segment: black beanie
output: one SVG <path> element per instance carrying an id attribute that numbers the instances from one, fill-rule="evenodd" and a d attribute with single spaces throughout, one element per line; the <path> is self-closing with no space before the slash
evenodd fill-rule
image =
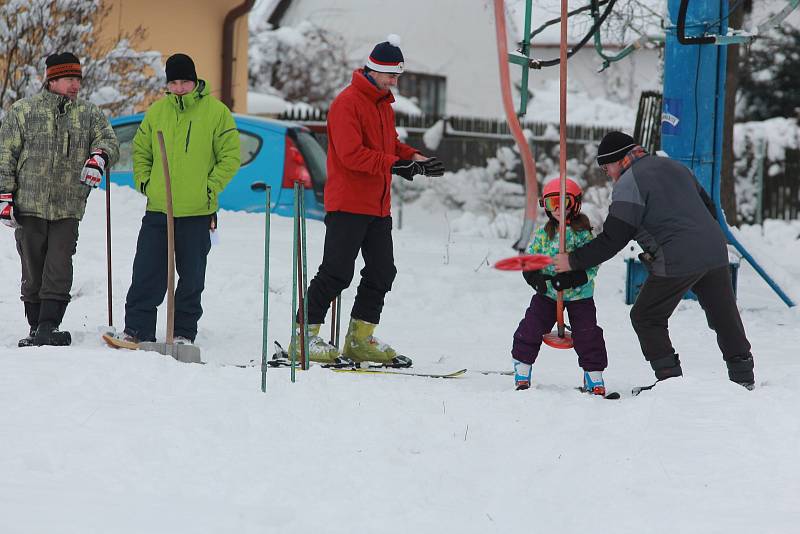
<path id="1" fill-rule="evenodd" d="M 621 160 L 633 148 L 637 145 L 636 141 L 630 136 L 624 133 L 617 131 L 612 131 L 604 136 L 599 145 L 596 158 L 598 165 L 603 165 L 615 162 Z"/>
<path id="2" fill-rule="evenodd" d="M 82 73 L 79 59 L 73 54 L 65 51 L 64 53 L 51 55 L 46 58 L 46 80 L 49 81 L 67 77 L 73 77 L 82 78 Z"/>
<path id="3" fill-rule="evenodd" d="M 394 73 L 399 74 L 403 72 L 404 66 L 404 58 L 402 52 L 399 47 L 400 43 L 400 37 L 395 34 L 390 34 L 385 41 L 377 44 L 372 51 L 366 62 L 365 66 L 373 71 L 385 73 Z"/>
<path id="4" fill-rule="evenodd" d="M 167 82 L 178 80 L 189 80 L 197 82 L 197 76 L 193 60 L 186 54 L 179 53 L 171 56 L 167 59 L 165 69 Z"/>

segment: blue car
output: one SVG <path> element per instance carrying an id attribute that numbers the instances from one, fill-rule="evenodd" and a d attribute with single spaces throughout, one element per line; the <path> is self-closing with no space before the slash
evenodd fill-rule
<path id="1" fill-rule="evenodd" d="M 307 217 L 320 220 L 324 219 L 324 187 L 326 179 L 326 153 L 308 129 L 298 124 L 258 117 L 233 114 L 240 135 L 241 155 L 241 167 L 237 173 L 219 197 L 220 209 L 254 212 L 265 212 L 265 195 L 263 185 L 271 186 L 271 212 L 282 216 L 294 216 L 294 182 L 299 180 L 306 187 L 304 197 Z M 132 141 L 144 116 L 142 113 L 110 119 L 120 146 L 120 159 L 112 168 L 111 181 L 117 184 L 133 187 Z"/>

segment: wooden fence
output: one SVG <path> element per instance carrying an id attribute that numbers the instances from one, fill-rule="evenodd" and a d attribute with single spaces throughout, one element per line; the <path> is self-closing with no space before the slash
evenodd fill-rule
<path id="1" fill-rule="evenodd" d="M 396 128 L 404 130 L 407 136 L 405 142 L 424 153 L 436 155 L 444 164 L 447 169 L 457 169 L 478 166 L 485 166 L 488 158 L 495 157 L 499 148 L 514 146 L 514 141 L 505 120 L 470 117 L 438 117 L 427 115 L 406 116 L 397 114 L 396 119 Z M 554 156 L 553 151 L 558 144 L 557 126 L 542 122 L 522 121 L 522 128 L 529 131 L 535 158 L 544 155 Z M 611 128 L 577 125 L 567 125 L 568 154 L 572 157 L 582 158 L 587 144 L 597 144 Z M 278 119 L 301 123 L 312 129 L 323 146 L 328 145 L 325 130 L 327 114 L 319 110 L 298 109 L 283 113 Z M 439 120 L 445 120 L 446 126 L 441 141 L 434 151 L 426 147 L 423 140 L 423 134 Z M 523 177 L 521 164 L 516 171 L 520 183 Z"/>

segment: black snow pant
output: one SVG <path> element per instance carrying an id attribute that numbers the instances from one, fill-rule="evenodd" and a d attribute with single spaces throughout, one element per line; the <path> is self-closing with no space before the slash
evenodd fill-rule
<path id="1" fill-rule="evenodd" d="M 309 324 L 322 324 L 333 299 L 349 286 L 354 276 L 355 262 L 360 250 L 365 263 L 350 317 L 375 324 L 379 323 L 386 293 L 390 291 L 397 271 L 394 264 L 391 217 L 381 217 L 343 212 L 331 212 L 325 215 L 326 230 L 323 259 L 316 276 L 310 282 L 307 295 Z"/>
<path id="2" fill-rule="evenodd" d="M 79 219 L 69 218 L 50 221 L 35 216 L 16 216 L 20 225 L 15 231 L 15 240 L 22 267 L 21 298 L 25 305 L 25 312 L 31 328 L 35 329 L 39 322 L 39 312 L 41 304 L 45 300 L 47 310 L 53 310 L 45 319 L 57 327 L 61 321 L 68 302 L 73 281 L 73 267 L 72 258 L 77 248 Z"/>
<path id="3" fill-rule="evenodd" d="M 650 363 L 659 379 L 679 376 L 681 372 L 680 363 L 669 338 L 668 320 L 680 302 L 684 294 L 690 289 L 697 295 L 698 301 L 705 313 L 709 327 L 715 331 L 719 348 L 728 367 L 729 378 L 737 382 L 753 382 L 753 361 L 750 352 L 751 346 L 747 339 L 737 306 L 732 284 L 729 267 L 725 266 L 697 274 L 679 277 L 664 277 L 649 275 L 643 285 L 630 313 L 631 323 L 637 334 L 645 359 Z"/>
<path id="4" fill-rule="evenodd" d="M 125 315 L 125 332 L 142 341 L 155 341 L 155 334 L 157 318 L 157 307 L 163 302 L 167 289 L 167 237 L 166 214 L 147 211 L 142 219 L 133 266 L 132 281 L 126 298 Z M 211 246 L 209 230 L 212 215 L 174 217 L 175 256 L 178 279 L 175 295 L 174 326 L 174 335 L 194 340 L 197 334 L 197 324 L 202 314 L 201 297 L 204 286 L 207 258 Z"/>

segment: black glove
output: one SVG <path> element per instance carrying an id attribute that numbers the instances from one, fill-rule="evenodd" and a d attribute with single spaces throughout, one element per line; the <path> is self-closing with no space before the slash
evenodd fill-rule
<path id="1" fill-rule="evenodd" d="M 551 281 L 552 287 L 557 291 L 562 291 L 566 289 L 575 288 L 583 285 L 588 282 L 588 276 L 585 270 L 578 271 L 571 271 L 560 273 L 554 276 Z"/>
<path id="2" fill-rule="evenodd" d="M 391 172 L 402 177 L 407 180 L 411 181 L 415 175 L 424 174 L 424 169 L 420 162 L 409 160 L 397 160 L 391 168 Z"/>
<path id="3" fill-rule="evenodd" d="M 412 180 L 414 175 L 422 175 L 434 177 L 438 177 L 444 175 L 444 167 L 441 161 L 436 158 L 431 158 L 422 161 L 404 160 L 398 160 L 391 168 L 393 174 L 396 174 L 408 180 Z"/>
<path id="4" fill-rule="evenodd" d="M 552 278 L 552 276 L 544 275 L 541 270 L 534 270 L 530 271 L 522 271 L 522 274 L 526 282 L 539 293 L 546 293 L 547 289 L 546 281 Z"/>
<path id="5" fill-rule="evenodd" d="M 428 159 L 424 161 L 419 162 L 423 169 L 423 174 L 427 176 L 438 177 L 442 176 L 445 170 L 442 162 L 437 158 L 433 157 Z"/>

